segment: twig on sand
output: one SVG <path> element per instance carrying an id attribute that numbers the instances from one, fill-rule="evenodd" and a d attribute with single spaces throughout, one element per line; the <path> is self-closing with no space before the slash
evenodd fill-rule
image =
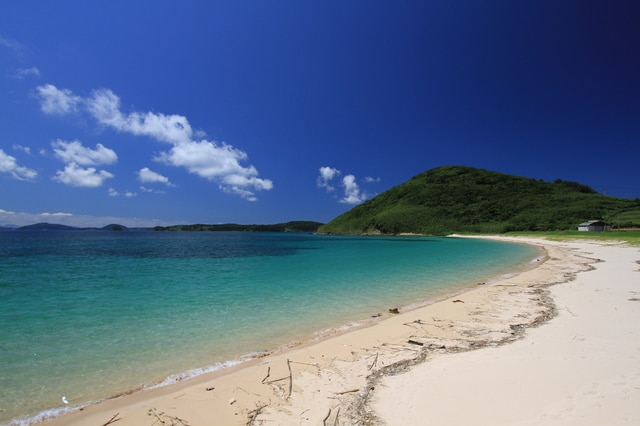
<path id="1" fill-rule="evenodd" d="M 270 377 L 270 366 L 268 366 L 268 368 L 266 376 L 263 378 L 261 383 L 263 383 L 264 384 L 266 380 Z"/>
<path id="2" fill-rule="evenodd" d="M 287 363 L 289 371 L 289 386 L 287 399 L 291 397 L 292 391 L 293 378 L 292 375 L 291 364 L 289 359 L 287 359 Z"/>
<path id="3" fill-rule="evenodd" d="M 323 420 L 323 426 L 326 426 L 326 423 L 330 416 L 332 411 L 332 409 L 329 409 L 328 413 L 327 414 Z"/>
<path id="4" fill-rule="evenodd" d="M 264 408 L 268 407 L 268 404 L 263 404 L 265 405 L 260 406 L 255 409 L 248 412 L 247 415 L 247 419 L 246 426 L 249 426 L 253 424 L 253 423 Z"/>
<path id="5" fill-rule="evenodd" d="M 337 392 L 334 394 L 338 395 L 342 395 L 344 394 L 357 392 L 361 389 L 357 388 L 352 388 L 354 389 L 350 389 L 343 391 Z"/>
<path id="6" fill-rule="evenodd" d="M 156 418 L 153 424 L 158 422 L 162 424 L 166 424 L 165 419 L 170 421 L 170 425 L 173 426 L 178 425 L 189 426 L 188 421 L 175 416 L 168 415 L 163 412 L 158 413 L 155 408 L 150 408 L 147 413 L 148 415 Z"/>
<path id="7" fill-rule="evenodd" d="M 372 370 L 376 365 L 378 360 L 379 353 L 377 351 L 375 357 L 375 358 L 372 364 L 369 366 L 368 371 Z"/>
<path id="8" fill-rule="evenodd" d="M 339 418 L 340 410 L 340 406 L 338 406 L 336 413 L 336 414 L 334 422 L 334 426 L 338 426 L 339 424 Z"/>
<path id="9" fill-rule="evenodd" d="M 111 419 L 102 425 L 100 426 L 107 426 L 118 421 L 122 420 L 121 418 L 117 418 L 119 415 L 119 413 L 116 413 Z"/>

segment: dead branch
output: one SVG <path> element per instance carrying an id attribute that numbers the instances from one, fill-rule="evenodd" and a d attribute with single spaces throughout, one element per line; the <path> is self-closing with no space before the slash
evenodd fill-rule
<path id="1" fill-rule="evenodd" d="M 337 395 L 341 395 L 349 393 L 357 392 L 361 389 L 357 388 L 347 390 L 334 393 Z"/>
<path id="2" fill-rule="evenodd" d="M 263 404 L 265 405 L 260 406 L 255 409 L 248 412 L 247 415 L 247 419 L 246 426 L 249 426 L 253 424 L 253 423 L 264 408 L 268 407 L 268 404 Z"/>
<path id="3" fill-rule="evenodd" d="M 290 362 L 293 363 L 302 365 L 306 365 L 315 367 L 320 368 L 318 363 L 308 363 L 293 361 Z"/>
<path id="4" fill-rule="evenodd" d="M 375 358 L 373 362 L 369 367 L 368 370 L 369 371 L 374 368 L 377 364 L 379 354 L 380 353 L 376 352 Z"/>
<path id="5" fill-rule="evenodd" d="M 157 423 L 155 422 L 161 422 L 159 423 L 164 424 L 165 422 L 160 416 L 157 412 L 155 408 L 152 408 L 148 410 L 148 415 L 156 418 L 156 420 L 153 424 Z M 165 413 L 160 413 L 161 415 Z"/>
<path id="6" fill-rule="evenodd" d="M 268 368 L 266 376 L 263 378 L 261 383 L 263 383 L 264 384 L 266 380 L 270 377 L 270 366 L 268 366 Z"/>
<path id="7" fill-rule="evenodd" d="M 330 408 L 327 414 L 323 420 L 323 426 L 326 426 L 326 422 L 329 418 L 331 414 L 332 410 Z"/>
<path id="8" fill-rule="evenodd" d="M 107 426 L 118 421 L 122 420 L 123 419 L 117 418 L 119 415 L 119 413 L 116 413 L 111 419 L 102 425 L 103 426 Z"/>
<path id="9" fill-rule="evenodd" d="M 288 395 L 287 399 L 291 397 L 292 391 L 293 378 L 292 375 L 291 364 L 289 359 L 287 359 L 287 363 L 289 371 L 289 380 L 290 378 L 289 385 Z"/>
<path id="10" fill-rule="evenodd" d="M 334 422 L 334 426 L 338 426 L 339 424 L 339 418 L 340 410 L 340 406 L 338 406 L 336 413 L 336 414 Z"/>
<path id="11" fill-rule="evenodd" d="M 285 380 L 289 380 L 291 378 L 287 376 L 288 377 L 277 378 L 279 379 L 275 379 L 268 381 L 262 383 L 266 384 L 270 384 L 281 381 Z"/>

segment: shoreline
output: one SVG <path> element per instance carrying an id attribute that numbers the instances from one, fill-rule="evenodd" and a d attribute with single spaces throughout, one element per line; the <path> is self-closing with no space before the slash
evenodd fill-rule
<path id="1" fill-rule="evenodd" d="M 568 250 L 560 250 L 555 243 L 539 240 L 508 239 L 500 236 L 499 240 L 532 244 L 546 249 L 549 254 L 545 260 L 507 278 L 491 284 L 481 285 L 445 299 L 341 331 L 337 329 L 318 338 L 302 342 L 293 342 L 282 350 L 269 352 L 240 364 L 173 384 L 109 399 L 42 423 L 47 425 L 70 424 L 104 424 L 111 420 L 122 425 L 148 423 L 153 420 L 175 422 L 180 420 L 195 424 L 258 424 L 263 420 L 280 424 L 317 424 L 323 421 L 362 424 L 375 424 L 377 418 L 369 403 L 377 393 L 373 388 L 388 374 L 406 370 L 410 364 L 422 364 L 425 358 L 498 345 L 520 339 L 524 331 L 533 325 L 545 322 L 556 314 L 555 307 L 545 294 L 545 287 L 567 281 L 596 261 L 574 255 L 570 267 L 560 265 L 558 254 L 571 255 Z M 512 312 L 504 313 L 507 306 Z"/>

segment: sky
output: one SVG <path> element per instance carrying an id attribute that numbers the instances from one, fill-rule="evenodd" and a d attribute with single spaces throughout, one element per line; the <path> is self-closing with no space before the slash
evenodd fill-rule
<path id="1" fill-rule="evenodd" d="M 549 181 L 559 179 L 584 183 L 609 196 L 640 198 L 640 3 L 632 1 L 495 0 L 307 1 L 73 1 L 4 0 L 0 6 L 0 226 L 46 222 L 80 226 L 102 226 L 112 223 L 135 226 L 205 223 L 271 224 L 295 220 L 327 221 L 428 169 L 446 165 L 463 165 Z"/>

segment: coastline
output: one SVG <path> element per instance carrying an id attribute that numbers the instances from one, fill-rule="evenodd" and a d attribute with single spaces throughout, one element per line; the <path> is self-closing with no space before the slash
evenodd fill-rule
<path id="1" fill-rule="evenodd" d="M 293 346 L 281 352 L 269 353 L 241 364 L 168 386 L 134 393 L 99 403 L 42 423 L 48 425 L 94 425 L 117 421 L 119 425 L 150 424 L 157 420 L 177 424 L 181 421 L 192 424 L 259 424 L 263 421 L 274 424 L 318 424 L 322 422 L 356 424 L 376 424 L 377 412 L 386 409 L 377 396 L 387 387 L 386 376 L 408 370 L 404 377 L 413 377 L 409 364 L 429 365 L 432 359 L 477 348 L 494 347 L 520 338 L 530 326 L 545 322 L 556 314 L 555 306 L 549 295 L 548 285 L 571 281 L 578 272 L 588 270 L 595 261 L 572 251 L 574 247 L 542 240 L 500 239 L 543 246 L 549 255 L 533 269 L 526 270 L 493 284 L 480 285 L 461 294 L 328 337 Z M 395 398 L 387 398 L 388 402 L 395 405 Z M 411 411 L 404 410 L 411 420 Z"/>

